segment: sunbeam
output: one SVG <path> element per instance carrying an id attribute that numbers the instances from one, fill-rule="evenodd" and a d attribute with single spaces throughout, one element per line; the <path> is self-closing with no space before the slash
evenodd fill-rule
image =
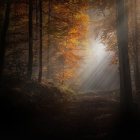
<path id="1" fill-rule="evenodd" d="M 19 139 L 23 138 L 36 139 L 34 138 L 53 140 L 101 140 L 132 139 L 140 139 L 140 0 L 0 0 L 0 92 L 0 137 L 4 139 Z"/>
<path id="2" fill-rule="evenodd" d="M 84 62 L 85 63 L 81 65 L 81 69 L 79 72 L 78 78 L 80 79 L 80 90 L 85 92 L 92 91 L 96 91 L 109 90 L 115 90 L 119 89 L 119 74 L 118 65 L 111 65 L 111 61 L 113 54 L 113 52 L 108 52 L 105 50 L 106 46 L 105 46 L 98 40 L 91 40 L 91 42 L 89 44 L 89 52 Z"/>

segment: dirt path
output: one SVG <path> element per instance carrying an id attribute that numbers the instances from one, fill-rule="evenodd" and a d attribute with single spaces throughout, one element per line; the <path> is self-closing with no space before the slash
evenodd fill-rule
<path id="1" fill-rule="evenodd" d="M 139 137 L 139 132 L 140 128 L 139 127 L 140 122 L 138 116 L 134 117 L 126 116 L 121 121 L 120 116 L 119 99 L 117 96 L 106 94 L 86 94 L 84 95 L 79 95 L 67 105 L 65 107 L 60 116 L 58 115 L 56 118 L 56 123 L 54 120 L 54 124 L 56 129 L 51 131 L 52 132 L 51 134 L 57 137 L 63 137 L 63 139 L 78 140 L 111 140 L 123 138 L 133 138 L 138 135 Z"/>
<path id="2" fill-rule="evenodd" d="M 70 139 L 74 138 L 82 140 L 83 139 L 102 139 L 111 137 L 112 133 L 112 129 L 116 123 L 118 110 L 119 106 L 119 101 L 118 103 L 117 98 L 109 98 L 109 97 L 105 95 L 91 94 L 87 94 L 85 95 L 79 95 L 75 97 L 75 99 L 66 106 L 65 107 L 62 113 L 59 117 L 57 115 L 56 119 L 55 126 L 59 128 L 59 130 L 52 130 L 53 135 L 57 136 L 58 133 L 58 135 L 62 135 L 67 137 L 69 134 L 70 138 L 69 136 Z"/>
<path id="3" fill-rule="evenodd" d="M 112 140 L 129 137 L 130 139 L 130 133 L 133 139 L 140 131 L 140 129 L 135 129 L 140 126 L 140 115 L 136 117 L 125 116 L 122 121 L 120 118 L 120 107 L 119 98 L 117 95 L 110 93 L 102 93 L 98 94 L 89 93 L 85 94 L 81 94 L 77 95 L 69 102 L 62 103 L 61 105 L 53 103 L 39 106 L 39 109 L 32 110 L 32 106 L 28 111 L 26 107 L 23 111 L 21 107 L 17 110 L 17 104 L 13 111 L 9 111 L 9 106 L 5 112 L 9 112 L 7 118 L 3 118 L 7 124 L 3 123 L 3 125 L 5 128 L 5 133 L 1 133 L 5 136 L 8 135 L 11 139 L 11 135 L 18 138 L 16 139 L 21 139 L 21 136 L 27 138 L 32 137 L 29 139 L 37 138 L 44 139 L 40 137 L 45 137 L 46 139 L 53 140 L 59 140 L 57 139 L 66 140 Z M 14 114 L 12 119 L 11 114 Z M 11 108 L 11 103 L 9 105 Z M 10 127 L 8 126 L 10 122 Z"/>

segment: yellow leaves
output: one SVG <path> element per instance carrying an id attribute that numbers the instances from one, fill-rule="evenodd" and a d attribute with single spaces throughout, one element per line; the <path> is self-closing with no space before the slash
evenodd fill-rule
<path id="1" fill-rule="evenodd" d="M 78 31 L 74 28 L 72 29 L 71 29 L 69 33 L 71 34 L 78 33 Z"/>
<path id="2" fill-rule="evenodd" d="M 117 64 L 119 64 L 119 61 L 118 56 L 114 55 L 112 58 L 111 63 L 110 65 Z"/>
<path id="3" fill-rule="evenodd" d="M 73 69 L 65 69 L 61 71 L 56 74 L 57 82 L 62 83 L 63 83 L 67 81 L 73 77 L 77 76 L 75 75 L 77 74 L 73 72 Z"/>
<path id="4" fill-rule="evenodd" d="M 88 20 L 88 16 L 84 13 L 83 13 L 86 8 L 87 3 L 83 0 L 79 2 L 78 0 L 70 0 L 72 1 L 67 1 L 63 2 L 59 1 L 56 1 L 55 5 L 52 6 L 53 8 L 51 16 L 51 30 L 52 30 L 50 34 L 51 38 L 51 46 L 56 46 L 56 51 L 54 57 L 57 59 L 53 60 L 52 65 L 59 64 L 56 66 L 55 74 L 55 78 L 58 82 L 63 83 L 76 76 L 76 75 L 75 71 L 80 68 L 79 64 L 83 57 L 78 54 L 81 54 L 82 48 L 85 49 L 87 44 L 85 43 L 86 41 L 87 34 Z M 47 41 L 48 37 L 47 36 L 43 38 Z M 43 44 L 47 46 L 47 42 Z"/>

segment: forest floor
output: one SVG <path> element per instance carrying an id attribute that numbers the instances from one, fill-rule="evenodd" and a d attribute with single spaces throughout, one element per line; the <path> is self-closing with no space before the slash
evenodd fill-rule
<path id="1" fill-rule="evenodd" d="M 89 93 L 83 94 L 69 95 L 72 94 L 70 91 L 61 91 L 57 88 L 51 85 L 50 87 L 47 85 L 39 85 L 35 83 L 17 84 L 7 84 L 7 86 L 4 82 L 0 84 L 0 110 L 1 114 L 0 119 L 0 127 L 1 131 L 0 137 L 4 138 L 25 139 L 31 139 L 35 138 L 53 140 L 61 139 L 68 140 L 111 140 L 123 138 L 131 138 L 140 137 L 140 119 L 139 110 L 140 96 L 135 96 L 135 102 L 138 104 L 134 106 L 134 111 L 129 114 L 121 116 L 120 113 L 119 95 L 114 92 Z"/>

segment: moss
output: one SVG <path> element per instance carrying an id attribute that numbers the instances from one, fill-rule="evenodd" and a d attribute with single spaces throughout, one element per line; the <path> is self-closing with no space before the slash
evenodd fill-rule
<path id="1" fill-rule="evenodd" d="M 60 85 L 56 87 L 59 88 L 60 91 L 66 93 L 73 95 L 76 95 L 76 92 L 67 86 L 63 85 Z"/>

